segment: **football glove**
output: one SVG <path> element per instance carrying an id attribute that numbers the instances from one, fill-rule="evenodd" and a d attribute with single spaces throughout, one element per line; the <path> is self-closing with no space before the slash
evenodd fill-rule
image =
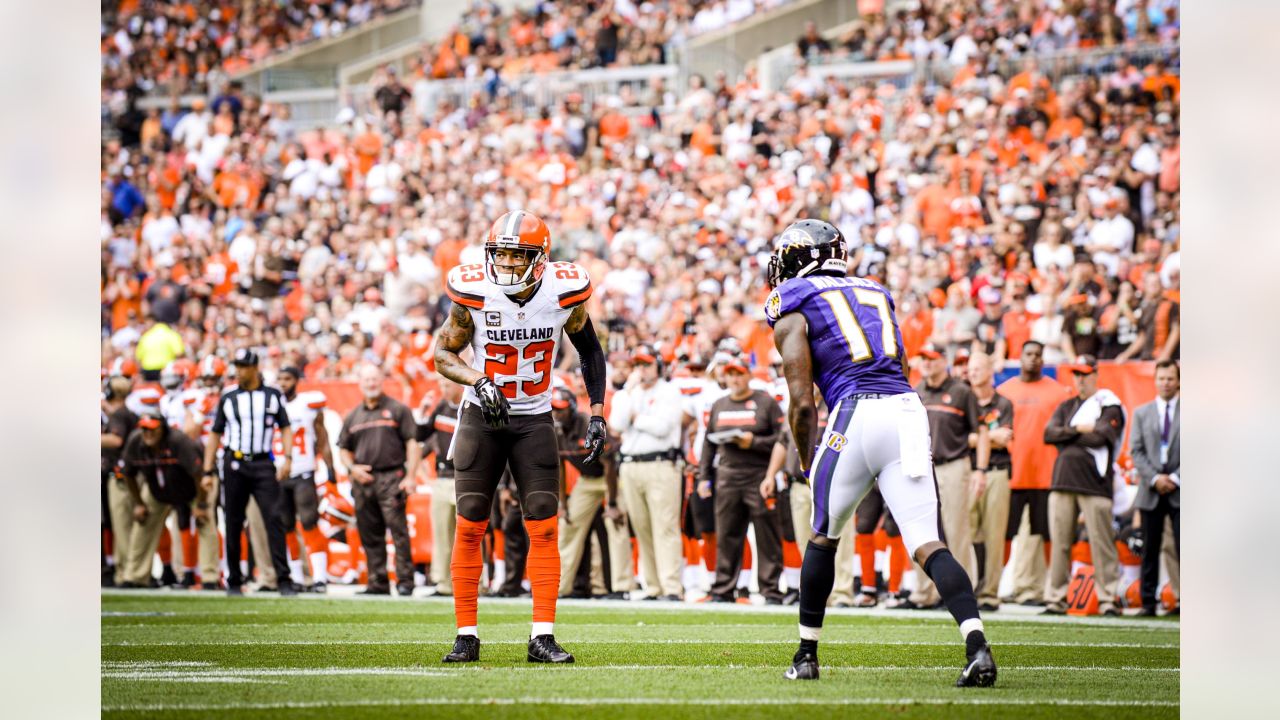
<path id="1" fill-rule="evenodd" d="M 478 380 L 473 385 L 480 403 L 480 408 L 487 424 L 494 429 L 505 427 L 509 419 L 509 403 L 498 386 L 489 377 L 483 377 Z"/>
<path id="2" fill-rule="evenodd" d="M 600 416 L 592 416 L 590 419 L 584 444 L 590 450 L 584 460 L 584 464 L 590 464 L 599 458 L 603 450 L 607 434 L 606 420 Z"/>
<path id="3" fill-rule="evenodd" d="M 1142 556 L 1145 545 L 1145 534 L 1143 528 L 1134 528 L 1126 543 L 1131 552 L 1140 557 Z"/>

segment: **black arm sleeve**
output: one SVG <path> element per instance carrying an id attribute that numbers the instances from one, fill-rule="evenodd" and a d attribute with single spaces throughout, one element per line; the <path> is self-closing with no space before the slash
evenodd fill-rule
<path id="1" fill-rule="evenodd" d="M 605 392 L 606 358 L 589 316 L 582 329 L 576 333 L 570 333 L 569 337 L 579 355 L 583 375 L 590 402 L 594 404 L 603 404 Z"/>

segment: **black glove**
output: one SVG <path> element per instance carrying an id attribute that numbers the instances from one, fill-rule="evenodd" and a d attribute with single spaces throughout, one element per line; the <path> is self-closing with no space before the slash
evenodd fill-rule
<path id="1" fill-rule="evenodd" d="M 590 419 L 584 444 L 589 450 L 588 454 L 583 461 L 584 464 L 590 464 L 599 458 L 603 450 L 607 434 L 606 420 L 600 416 L 592 416 Z"/>
<path id="2" fill-rule="evenodd" d="M 473 385 L 479 400 L 482 413 L 487 424 L 493 428 L 501 428 L 507 425 L 509 418 L 509 404 L 499 387 L 494 384 L 487 376 L 477 380 Z"/>

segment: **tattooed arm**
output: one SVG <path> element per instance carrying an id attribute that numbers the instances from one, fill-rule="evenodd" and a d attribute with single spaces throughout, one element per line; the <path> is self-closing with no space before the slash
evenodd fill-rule
<path id="1" fill-rule="evenodd" d="M 808 471 L 815 448 L 817 424 L 817 412 L 813 390 L 812 361 L 807 335 L 806 321 L 801 313 L 790 313 L 775 323 L 774 329 L 775 343 L 782 358 L 790 396 L 788 412 L 789 423 L 799 456 L 802 469 Z"/>
<path id="2" fill-rule="evenodd" d="M 469 386 L 473 385 L 485 375 L 471 367 L 460 358 L 459 353 L 469 345 L 472 339 L 474 327 L 470 312 L 465 306 L 454 303 L 449 315 L 438 336 L 435 357 L 438 372 L 446 378 L 462 385 Z"/>

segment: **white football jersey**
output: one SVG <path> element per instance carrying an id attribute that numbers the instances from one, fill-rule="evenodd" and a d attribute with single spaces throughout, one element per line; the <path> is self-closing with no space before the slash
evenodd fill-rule
<path id="1" fill-rule="evenodd" d="M 549 412 L 554 365 L 563 328 L 574 308 L 587 301 L 593 292 L 587 270 L 570 262 L 549 262 L 536 292 L 522 306 L 486 280 L 483 264 L 460 265 L 449 272 L 446 288 L 450 300 L 469 309 L 474 327 L 472 338 L 472 367 L 488 376 L 501 390 L 509 402 L 511 415 L 528 415 Z M 463 403 L 478 405 L 478 399 L 473 388 L 466 387 Z"/>
<path id="2" fill-rule="evenodd" d="M 309 391 L 296 394 L 294 398 L 286 403 L 286 410 L 293 433 L 293 445 L 291 451 L 291 471 L 293 475 L 317 471 L 317 436 L 315 430 L 315 423 L 317 416 L 322 414 L 328 400 L 322 391 Z M 278 427 L 275 431 L 274 453 L 278 462 L 282 462 L 284 457 L 283 436 Z"/>

